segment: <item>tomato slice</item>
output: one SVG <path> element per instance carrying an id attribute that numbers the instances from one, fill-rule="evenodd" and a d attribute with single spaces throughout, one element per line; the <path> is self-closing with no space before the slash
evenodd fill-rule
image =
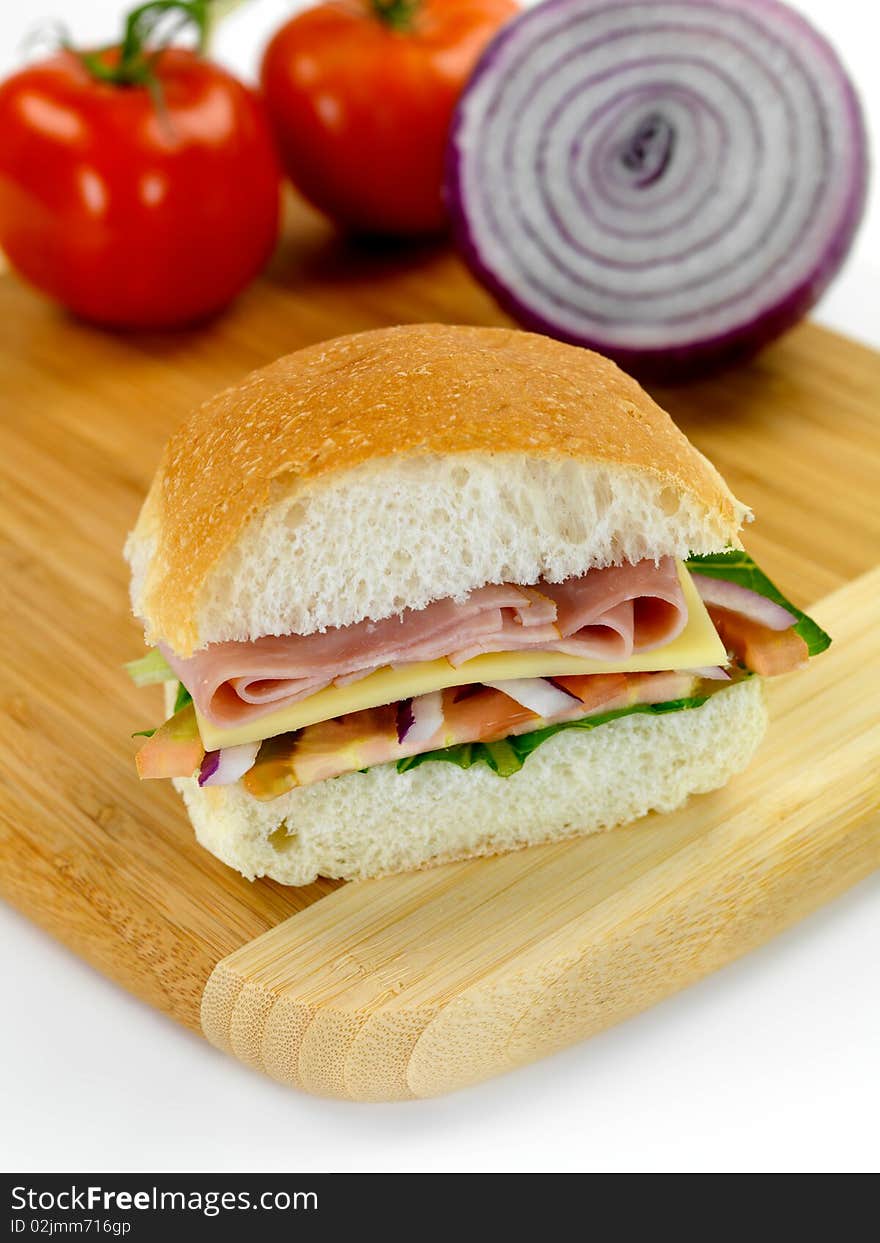
<path id="1" fill-rule="evenodd" d="M 293 759 L 298 744 L 299 734 L 287 733 L 265 740 L 262 744 L 255 763 L 242 779 L 245 789 L 257 799 L 264 800 L 276 798 L 294 788 L 299 784 L 293 765 Z"/>
<path id="2" fill-rule="evenodd" d="M 746 668 L 762 676 L 771 677 L 786 673 L 802 667 L 807 663 L 809 653 L 806 642 L 793 628 L 779 631 L 773 630 L 737 613 L 715 607 L 709 607 L 709 614 L 725 646 Z"/>
<path id="3" fill-rule="evenodd" d="M 200 764 L 205 753 L 198 729 L 194 706 L 191 701 L 171 717 L 148 739 L 142 744 L 135 757 L 136 768 L 140 779 L 190 777 Z"/>
<path id="4" fill-rule="evenodd" d="M 517 703 L 504 693 L 489 687 L 481 687 L 473 693 L 471 687 L 450 689 L 444 693 L 443 708 L 444 717 L 443 738 L 437 746 L 449 746 L 464 742 L 485 742 L 498 740 L 512 734 L 516 726 L 539 720 L 537 714 Z M 434 749 L 422 746 L 420 750 Z"/>
<path id="5" fill-rule="evenodd" d="M 613 703 L 626 693 L 628 682 L 630 676 L 623 673 L 610 674 L 579 675 L 555 677 L 551 680 L 565 690 L 577 696 L 588 711 L 595 711 Z"/>
<path id="6" fill-rule="evenodd" d="M 308 785 L 350 771 L 357 771 L 406 753 L 399 749 L 396 726 L 396 703 L 347 715 L 306 727 L 297 734 L 290 761 L 295 774 L 295 784 Z M 262 757 L 262 749 L 257 764 Z"/>

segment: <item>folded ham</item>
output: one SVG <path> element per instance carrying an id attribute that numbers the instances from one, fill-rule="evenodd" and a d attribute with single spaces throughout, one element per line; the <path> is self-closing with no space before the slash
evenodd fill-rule
<path id="1" fill-rule="evenodd" d="M 673 558 L 593 569 L 585 575 L 559 583 L 487 585 L 470 593 L 461 603 L 447 598 L 378 622 L 365 620 L 349 626 L 306 635 L 265 636 L 251 641 L 214 644 L 184 660 L 163 646 L 164 657 L 193 697 L 200 712 L 218 727 L 237 726 L 313 694 L 331 684 L 344 685 L 383 667 L 447 658 L 454 667 L 484 653 L 530 649 L 605 660 L 620 659 L 668 643 L 680 633 L 687 622 L 687 609 Z"/>

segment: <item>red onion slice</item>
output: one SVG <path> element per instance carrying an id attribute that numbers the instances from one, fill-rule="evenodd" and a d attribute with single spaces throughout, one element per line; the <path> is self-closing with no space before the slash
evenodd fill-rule
<path id="1" fill-rule="evenodd" d="M 731 676 L 725 669 L 720 666 L 714 666 L 710 667 L 698 667 L 683 671 L 706 680 L 731 680 Z"/>
<path id="2" fill-rule="evenodd" d="M 576 704 L 581 704 L 581 700 L 575 695 L 547 679 L 541 678 L 522 678 L 486 683 L 484 684 L 502 692 L 517 703 L 544 718 L 549 718 L 568 711 Z"/>
<path id="3" fill-rule="evenodd" d="M 399 743 L 406 742 L 408 746 L 425 742 L 432 738 L 443 725 L 442 692 L 438 691 L 398 702 L 397 711 L 397 734 Z"/>
<path id="4" fill-rule="evenodd" d="M 396 727 L 398 743 L 403 743 L 412 727 L 414 723 L 414 717 L 412 709 L 413 701 L 411 697 L 398 702 L 396 713 Z"/>
<path id="5" fill-rule="evenodd" d="M 225 748 L 205 754 L 198 773 L 198 782 L 199 786 L 233 784 L 252 768 L 255 762 L 261 744 L 259 741 Z"/>
<path id="6" fill-rule="evenodd" d="M 700 596 L 705 604 L 735 612 L 767 628 L 778 631 L 787 629 L 797 624 L 799 620 L 794 614 L 768 598 L 738 584 L 726 580 L 692 572 L 691 577 Z"/>
<path id="7" fill-rule="evenodd" d="M 474 273 L 524 326 L 607 353 L 632 370 L 679 379 L 749 354 L 796 322 L 819 297 L 848 250 L 863 209 L 866 183 L 866 133 L 854 88 L 831 46 L 801 16 L 776 0 L 547 0 L 505 26 L 485 52 L 456 109 L 447 156 L 447 195 L 457 242 Z"/>

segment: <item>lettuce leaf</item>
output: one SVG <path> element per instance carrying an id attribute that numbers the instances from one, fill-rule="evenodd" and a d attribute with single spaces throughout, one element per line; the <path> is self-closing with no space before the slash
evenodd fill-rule
<path id="1" fill-rule="evenodd" d="M 396 765 L 399 774 L 431 761 L 449 762 L 466 769 L 479 762 L 484 763 L 500 777 L 508 777 L 521 769 L 529 755 L 549 738 L 567 729 L 590 730 L 616 719 L 635 714 L 661 715 L 671 712 L 701 707 L 710 696 L 704 695 L 657 704 L 640 704 L 575 720 L 550 725 L 527 734 L 512 736 L 497 742 L 460 744 L 402 759 Z"/>
<path id="2" fill-rule="evenodd" d="M 185 686 L 180 682 L 178 682 L 173 712 L 175 714 L 182 708 L 192 701 L 192 697 Z"/>
<path id="3" fill-rule="evenodd" d="M 784 597 L 745 551 L 732 549 L 725 552 L 691 557 L 685 563 L 688 568 L 700 574 L 730 581 L 764 596 L 792 612 L 799 620 L 794 629 L 806 642 L 810 656 L 815 656 L 828 648 L 832 639 L 821 627 Z"/>
<path id="4" fill-rule="evenodd" d="M 138 687 L 174 680 L 175 676 L 158 648 L 154 648 L 146 655 L 136 660 L 126 663 L 124 667 L 129 676 Z"/>

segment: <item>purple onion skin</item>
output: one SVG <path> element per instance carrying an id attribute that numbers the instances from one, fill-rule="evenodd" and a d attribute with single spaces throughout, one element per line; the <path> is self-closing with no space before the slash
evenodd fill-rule
<path id="1" fill-rule="evenodd" d="M 464 158 L 460 143 L 469 88 L 493 70 L 502 48 L 523 23 L 540 22 L 542 13 L 577 6 L 578 0 L 545 0 L 506 23 L 486 47 L 454 111 L 445 158 L 444 193 L 453 236 L 460 255 L 476 279 L 491 293 L 500 306 L 523 328 L 601 353 L 613 359 L 622 369 L 642 379 L 670 384 L 691 382 L 752 359 L 761 349 L 797 324 L 817 302 L 839 270 L 851 246 L 864 212 L 868 181 L 867 139 L 863 112 L 854 87 L 829 42 L 806 18 L 778 0 L 757 0 L 757 6 L 778 17 L 782 15 L 816 46 L 826 61 L 839 75 L 846 99 L 848 123 L 859 155 L 845 210 L 837 230 L 807 276 L 774 305 L 757 316 L 720 335 L 669 348 L 629 349 L 593 336 L 569 332 L 532 309 L 513 290 L 504 285 L 484 263 L 467 219 L 462 192 L 462 166 Z M 708 11 L 715 6 L 711 0 L 690 0 L 695 7 L 704 2 Z"/>
<path id="2" fill-rule="evenodd" d="M 198 782 L 199 786 L 203 786 L 208 779 L 216 772 L 219 766 L 221 752 L 219 750 L 205 753 L 200 766 L 198 776 Z"/>
<path id="3" fill-rule="evenodd" d="M 398 702 L 396 716 L 396 727 L 398 743 L 402 744 L 407 736 L 415 721 L 412 704 L 412 697 Z"/>

